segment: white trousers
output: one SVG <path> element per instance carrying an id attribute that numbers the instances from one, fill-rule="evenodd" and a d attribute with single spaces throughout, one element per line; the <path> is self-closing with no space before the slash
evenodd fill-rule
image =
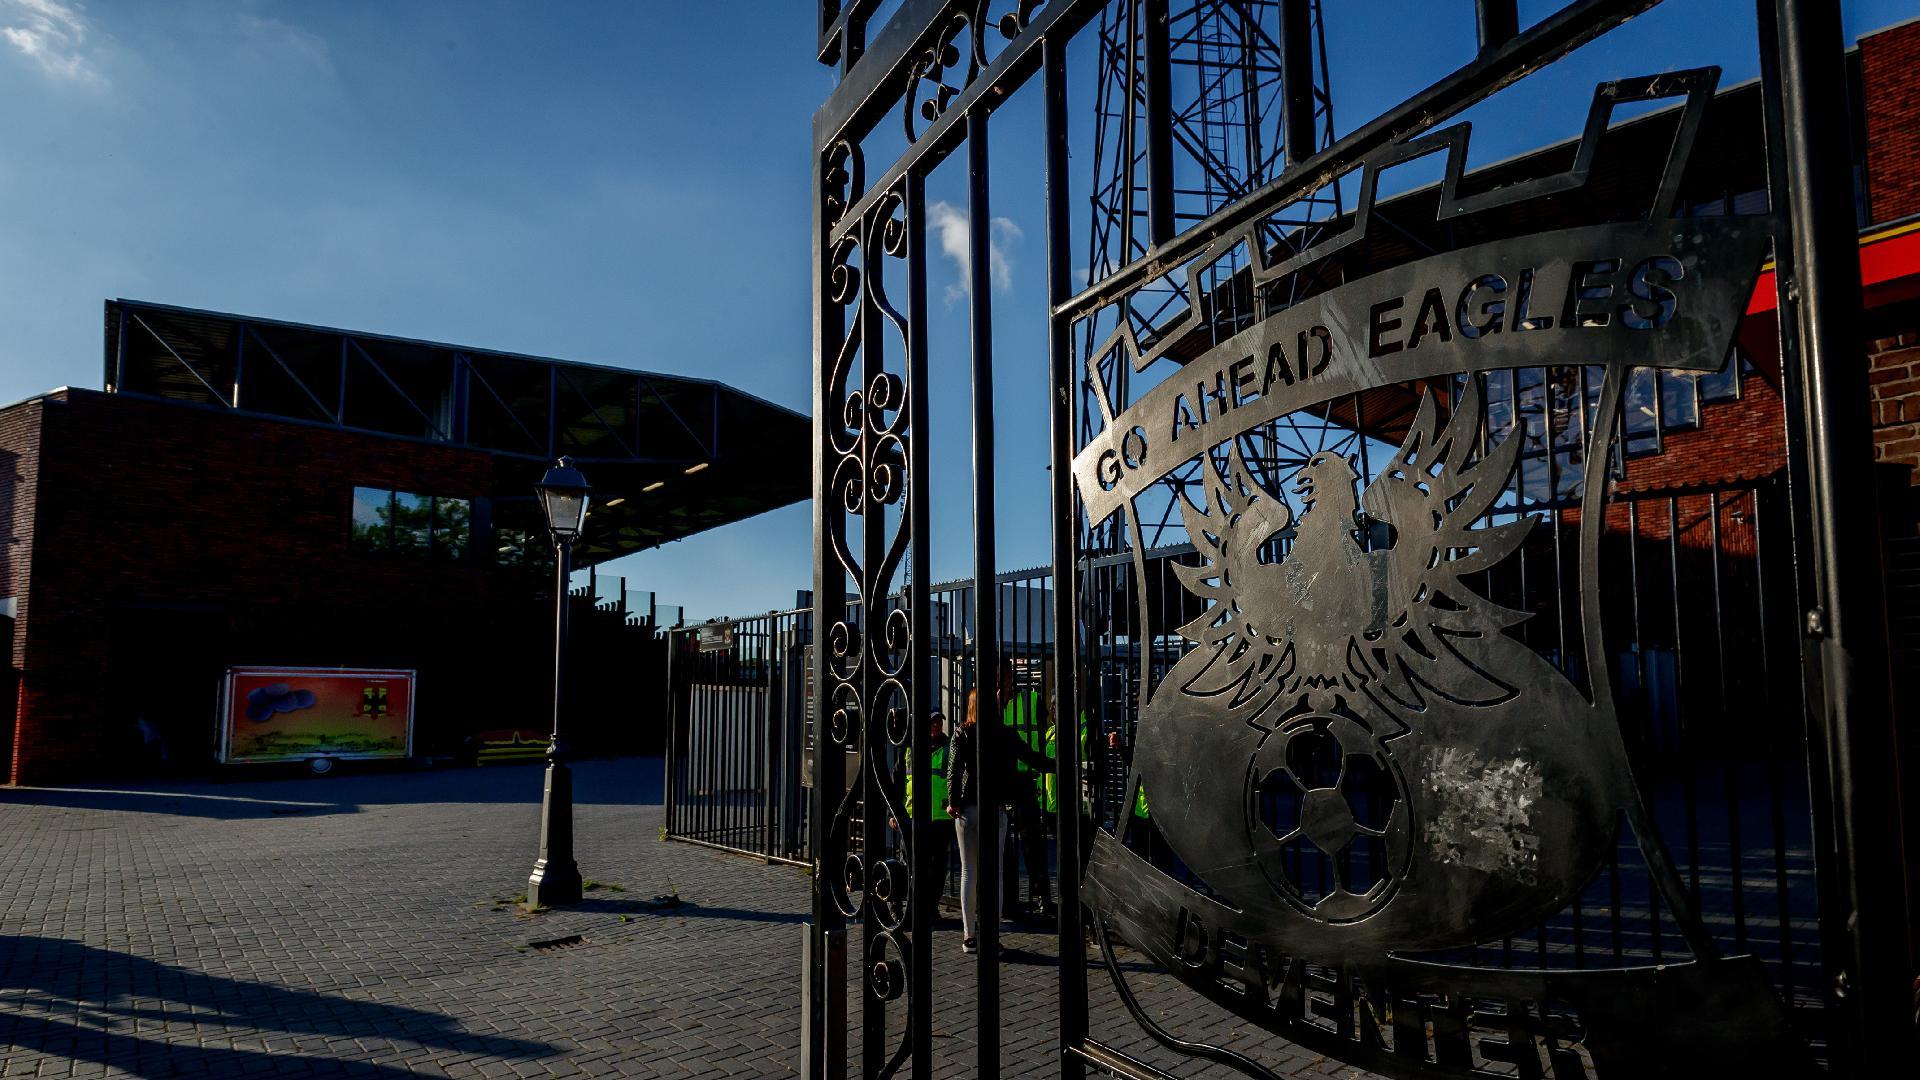
<path id="1" fill-rule="evenodd" d="M 991 820 L 993 833 L 990 843 L 994 865 L 1001 865 L 1006 829 L 1005 809 L 993 808 L 990 814 L 982 814 L 980 806 L 959 808 L 953 817 L 960 849 L 961 871 L 959 887 L 963 934 L 966 939 L 977 939 L 981 899 L 976 895 L 983 837 Z M 999 919 L 1000 890 L 996 888 L 994 897 L 989 898 L 995 921 Z"/>

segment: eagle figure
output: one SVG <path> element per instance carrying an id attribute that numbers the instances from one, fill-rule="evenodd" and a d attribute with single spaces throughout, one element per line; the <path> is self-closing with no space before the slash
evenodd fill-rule
<path id="1" fill-rule="evenodd" d="M 1619 799 L 1605 718 L 1558 668 L 1508 633 L 1530 616 L 1485 597 L 1474 584 L 1520 549 L 1539 523 L 1508 491 L 1523 443 L 1512 435 L 1487 446 L 1478 381 L 1469 379 L 1444 420 L 1431 392 L 1424 391 L 1403 443 L 1356 499 L 1357 472 L 1349 458 L 1329 450 L 1312 455 L 1291 479 L 1299 511 L 1259 486 L 1232 444 L 1222 470 L 1207 456 L 1203 505 L 1180 504 L 1200 564 L 1173 567 L 1184 588 L 1206 607 L 1179 630 L 1196 645 L 1160 681 L 1142 714 L 1133 771 L 1150 794 L 1154 826 L 1218 900 L 1299 930 L 1303 955 L 1318 947 L 1438 948 L 1497 937 L 1550 913 L 1577 893 L 1610 847 Z M 1428 900 L 1392 903 L 1416 891 Z"/>

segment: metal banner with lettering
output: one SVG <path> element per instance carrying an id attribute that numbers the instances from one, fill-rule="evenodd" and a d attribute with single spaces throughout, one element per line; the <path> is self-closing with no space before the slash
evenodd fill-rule
<path id="1" fill-rule="evenodd" d="M 1099 524 L 1198 459 L 1200 478 L 1176 504 L 1197 558 L 1172 566 L 1181 590 L 1169 628 L 1192 645 L 1155 680 L 1141 670 L 1143 700 L 1123 805 L 1151 806 L 1151 830 L 1170 857 L 1145 855 L 1120 834 L 1096 831 L 1082 886 L 1117 989 L 1147 1028 L 1105 935 L 1111 931 L 1215 1002 L 1288 1038 L 1391 1075 L 1650 1076 L 1706 1059 L 1742 1075 L 1801 1075 L 1809 1063 L 1758 959 L 1722 956 L 1685 894 L 1633 772 L 1617 711 L 1602 626 L 1601 546 L 1624 389 L 1632 369 L 1709 372 L 1723 368 L 1771 242 L 1764 217 L 1674 217 L 1669 183 L 1644 220 L 1558 229 L 1428 255 L 1341 283 L 1238 328 L 1118 409 L 1106 397 L 1102 427 L 1074 458 L 1074 477 L 1090 523 Z M 1519 426 L 1490 424 L 1484 374 L 1520 368 L 1581 368 L 1598 378 L 1598 399 L 1581 405 L 1571 488 L 1553 528 L 1556 574 L 1561 518 L 1578 531 L 1577 572 L 1561 587 L 1579 609 L 1552 658 L 1514 633 L 1534 612 L 1496 597 L 1487 583 L 1516 562 L 1544 515 L 1514 493 L 1524 442 Z M 1642 967 L 1506 970 L 1463 961 L 1475 946 L 1539 926 L 1573 902 L 1623 841 L 1636 845 L 1687 946 L 1683 959 Z M 1371 460 L 1309 449 L 1288 475 L 1259 476 L 1243 456 L 1243 437 L 1287 415 L 1379 390 L 1396 394 L 1405 416 Z M 1144 354 L 1125 326 L 1113 346 L 1139 372 L 1170 356 L 1166 332 Z M 1696 100 L 1712 78 L 1682 72 Z M 1465 133 L 1428 141 L 1461 153 Z"/>
<path id="2" fill-rule="evenodd" d="M 1765 218 L 1718 217 L 1624 223 L 1555 231 L 1440 254 L 1360 279 L 1295 305 L 1215 346 L 1119 415 L 1075 457 L 1075 473 L 1090 519 L 1099 521 L 1198 451 L 1309 405 L 1357 391 L 1412 379 L 1546 363 L 1631 365 L 1670 369 L 1717 370 L 1724 361 L 1770 239 Z"/>

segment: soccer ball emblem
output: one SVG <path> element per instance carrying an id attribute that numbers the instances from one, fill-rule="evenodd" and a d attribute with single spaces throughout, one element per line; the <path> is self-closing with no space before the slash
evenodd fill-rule
<path id="1" fill-rule="evenodd" d="M 1249 834 L 1262 870 L 1277 892 L 1302 913 L 1322 922 L 1348 923 L 1375 913 L 1391 899 L 1408 864 L 1408 790 L 1396 762 L 1366 724 L 1351 716 L 1317 713 L 1298 717 L 1262 740 L 1247 776 Z"/>

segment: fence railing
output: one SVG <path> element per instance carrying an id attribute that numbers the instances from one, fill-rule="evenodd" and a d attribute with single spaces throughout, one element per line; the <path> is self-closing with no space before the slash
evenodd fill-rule
<path id="1" fill-rule="evenodd" d="M 1816 1044 L 1822 1022 L 1815 985 L 1821 965 L 1812 869 L 1810 803 L 1798 736 L 1798 696 L 1792 691 L 1793 615 L 1773 598 L 1790 594 L 1782 496 L 1771 482 L 1752 486 L 1619 495 L 1609 512 L 1605 557 L 1616 585 L 1603 600 L 1608 648 L 1621 698 L 1620 722 L 1653 813 L 1693 897 L 1727 950 L 1760 955 Z M 807 860 L 810 755 L 808 611 L 796 611 L 686 628 L 672 633 L 673 737 L 669 760 L 668 835 L 774 859 Z M 1129 556 L 1090 559 L 1083 569 L 1085 802 L 1096 826 L 1153 845 L 1152 821 L 1125 804 L 1145 651 L 1147 679 L 1156 683 L 1192 645 L 1179 631 L 1201 608 L 1172 571 L 1197 557 L 1184 546 L 1151 553 L 1142 582 Z M 1659 962 L 1682 947 L 1631 836 L 1622 835 L 1618 853 L 1569 909 L 1525 934 L 1492 945 L 1499 964 L 1550 968 Z M 1538 615 L 1511 632 L 1555 664 L 1576 663 L 1560 642 L 1579 616 L 1562 602 L 1556 579 L 1573 546 L 1559 532 L 1574 527 L 1549 506 L 1513 565 L 1477 584 L 1487 596 Z M 1050 570 L 1005 574 L 998 580 L 1001 654 L 1012 659 L 1017 687 L 1049 693 L 1055 672 Z M 970 581 L 931 589 L 934 701 L 957 724 L 971 683 L 976 606 Z M 1005 847 L 1009 864 L 1044 850 L 1048 879 L 1058 879 L 1052 839 L 1014 836 Z M 1035 903 L 1031 875 L 1010 864 L 1002 876 L 1010 901 Z"/>
<path id="2" fill-rule="evenodd" d="M 668 634 L 669 732 L 667 751 L 666 827 L 669 837 L 778 860 L 802 862 L 806 856 L 806 801 L 803 786 L 808 699 L 806 658 L 811 645 L 810 612 L 790 611 L 674 629 Z"/>

